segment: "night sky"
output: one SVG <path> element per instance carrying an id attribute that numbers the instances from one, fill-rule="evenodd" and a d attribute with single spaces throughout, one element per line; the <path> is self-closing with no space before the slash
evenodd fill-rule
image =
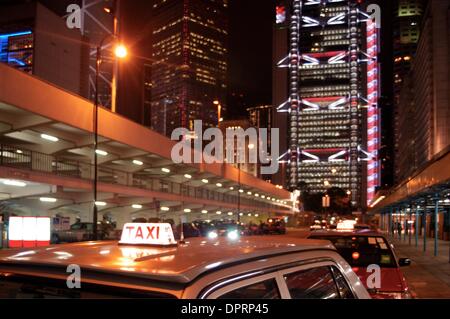
<path id="1" fill-rule="evenodd" d="M 229 80 L 230 94 L 234 92 L 239 94 L 244 93 L 243 103 L 247 107 L 272 103 L 272 29 L 275 16 L 275 1 L 269 0 L 230 0 L 229 24 L 229 55 Z M 238 115 L 246 115 L 247 113 L 244 107 L 234 107 L 229 103 L 230 114 Z"/>

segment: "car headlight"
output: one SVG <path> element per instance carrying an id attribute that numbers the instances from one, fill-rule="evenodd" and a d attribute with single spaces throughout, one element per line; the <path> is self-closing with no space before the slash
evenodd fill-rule
<path id="1" fill-rule="evenodd" d="M 237 230 L 232 231 L 228 232 L 227 237 L 229 238 L 227 239 L 233 240 L 237 240 L 239 238 L 239 234 L 238 234 Z"/>
<path id="2" fill-rule="evenodd" d="M 219 236 L 218 235 L 216 231 L 212 231 L 208 233 L 208 238 L 211 239 L 215 239 Z"/>

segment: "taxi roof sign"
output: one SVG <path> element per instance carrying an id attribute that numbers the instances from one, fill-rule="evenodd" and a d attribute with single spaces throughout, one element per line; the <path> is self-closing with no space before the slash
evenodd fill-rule
<path id="1" fill-rule="evenodd" d="M 122 233 L 121 239 L 119 244 L 128 245 L 138 245 L 161 246 L 172 246 L 177 245 L 173 232 L 171 225 L 167 223 L 127 223 L 124 227 Z"/>
<path id="2" fill-rule="evenodd" d="M 338 223 L 337 227 L 335 228 L 338 230 L 354 230 L 354 226 L 357 222 L 354 220 L 345 220 L 343 221 Z"/>

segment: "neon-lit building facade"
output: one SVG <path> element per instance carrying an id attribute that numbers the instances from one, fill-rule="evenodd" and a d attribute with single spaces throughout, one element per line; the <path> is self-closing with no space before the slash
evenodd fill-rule
<path id="1" fill-rule="evenodd" d="M 227 70 L 227 63 L 228 51 L 227 47 L 228 29 L 227 20 L 228 0 L 154 0 L 154 10 L 153 51 L 152 56 L 155 62 L 151 67 L 151 105 L 152 127 L 159 132 L 170 136 L 173 129 L 180 127 L 193 128 L 193 121 L 201 119 L 205 127 L 215 127 L 218 123 L 217 107 L 213 102 L 218 99 L 222 106 L 222 111 L 226 110 Z"/>
<path id="2" fill-rule="evenodd" d="M 287 161 L 287 175 L 288 187 L 293 190 L 305 187 L 311 192 L 323 193 L 332 187 L 341 188 L 349 194 L 353 207 L 364 210 L 372 200 L 380 179 L 378 153 L 380 137 L 379 127 L 378 92 L 379 88 L 378 73 L 378 32 L 375 23 L 362 7 L 361 1 L 353 0 L 292 0 L 289 9 L 289 50 L 285 58 L 278 62 L 278 68 L 289 68 L 289 95 L 286 101 L 278 107 L 278 112 L 288 112 L 288 142 L 289 148 L 283 159 Z"/>

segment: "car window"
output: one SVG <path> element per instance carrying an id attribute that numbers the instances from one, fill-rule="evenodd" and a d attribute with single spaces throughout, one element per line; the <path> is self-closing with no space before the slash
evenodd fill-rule
<path id="1" fill-rule="evenodd" d="M 219 297 L 218 299 L 280 299 L 280 294 L 275 279 L 268 280 L 253 284 L 243 287 L 237 289 L 229 292 Z"/>
<path id="2" fill-rule="evenodd" d="M 330 269 L 328 266 L 324 266 L 305 270 L 285 275 L 284 277 L 288 289 L 292 299 L 336 299 L 340 297 L 337 287 Z"/>
<path id="3" fill-rule="evenodd" d="M 353 267 L 366 267 L 373 264 L 379 265 L 380 267 L 393 268 L 397 267 L 396 262 L 389 244 L 383 237 L 379 236 L 311 236 L 308 238 L 318 239 L 322 239 L 331 241 L 338 251 L 341 256 Z"/>
<path id="4" fill-rule="evenodd" d="M 334 276 L 335 281 L 339 291 L 340 297 L 343 299 L 353 299 L 355 298 L 343 275 L 342 274 L 336 267 L 332 266 L 331 269 Z"/>

